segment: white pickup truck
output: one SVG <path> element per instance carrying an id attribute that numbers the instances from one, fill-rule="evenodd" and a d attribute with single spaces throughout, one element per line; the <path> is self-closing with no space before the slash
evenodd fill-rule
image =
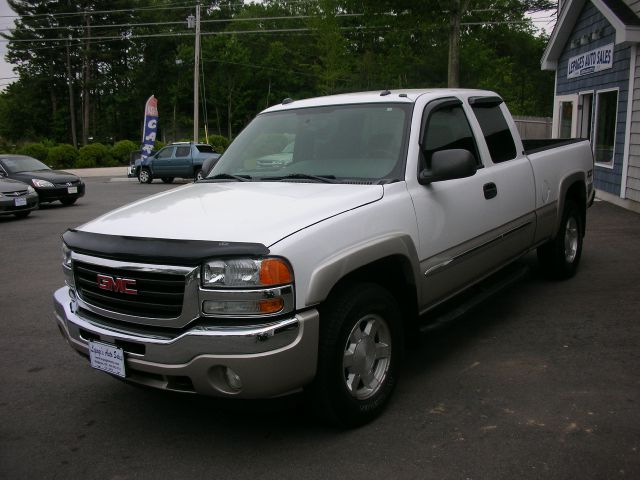
<path id="1" fill-rule="evenodd" d="M 360 425 L 381 413 L 397 382 L 404 341 L 414 335 L 440 306 L 535 248 L 544 271 L 557 278 L 572 277 L 580 260 L 588 205 L 593 201 L 593 158 L 588 141 L 522 141 L 502 98 L 489 91 L 431 89 L 359 93 L 285 102 L 261 112 L 240 134 L 205 179 L 135 202 L 63 234 L 63 263 L 66 285 L 54 293 L 55 315 L 61 332 L 73 349 L 88 357 L 93 367 L 136 383 L 168 390 L 238 398 L 267 398 L 304 390 L 320 414 L 343 425 Z M 286 150 L 287 159 L 269 164 L 257 161 Z"/>

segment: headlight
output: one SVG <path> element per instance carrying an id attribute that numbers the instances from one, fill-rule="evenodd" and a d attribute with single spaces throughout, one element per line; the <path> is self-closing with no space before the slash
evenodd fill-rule
<path id="1" fill-rule="evenodd" d="M 285 260 L 278 258 L 266 258 L 264 259 L 235 259 L 213 260 L 206 262 L 203 266 L 202 284 L 205 288 L 228 287 L 263 287 L 289 284 L 293 282 L 293 274 L 289 265 Z"/>
<path id="2" fill-rule="evenodd" d="M 262 259 L 229 259 L 211 260 L 205 263 L 202 268 L 202 284 L 204 288 L 201 293 L 203 315 L 216 316 L 241 317 L 248 318 L 254 316 L 271 316 L 289 313 L 295 309 L 295 302 L 293 282 L 293 272 L 287 261 L 280 258 L 271 257 Z"/>
<path id="3" fill-rule="evenodd" d="M 28 194 L 32 194 L 35 193 L 35 189 L 33 187 L 29 186 L 28 185 L 28 189 L 27 187 Z"/>
<path id="4" fill-rule="evenodd" d="M 52 183 L 45 180 L 36 179 L 32 179 L 31 181 L 35 187 L 44 188 L 51 188 L 55 186 Z"/>
<path id="5" fill-rule="evenodd" d="M 63 243 L 62 246 L 62 252 L 63 266 L 67 268 L 72 268 L 72 251 L 67 247 L 65 243 Z"/>

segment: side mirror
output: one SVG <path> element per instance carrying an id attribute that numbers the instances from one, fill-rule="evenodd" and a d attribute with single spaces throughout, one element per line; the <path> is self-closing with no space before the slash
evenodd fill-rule
<path id="1" fill-rule="evenodd" d="M 419 173 L 419 183 L 425 185 L 435 182 L 463 178 L 473 176 L 477 170 L 477 165 L 475 157 L 468 150 L 462 149 L 450 149 L 448 150 L 443 150 L 433 153 L 431 160 L 431 169 L 425 169 Z"/>
<path id="2" fill-rule="evenodd" d="M 220 157 L 211 157 L 206 159 L 203 163 L 202 168 L 202 173 L 203 177 L 206 177 L 211 171 L 216 164 L 219 158 Z"/>

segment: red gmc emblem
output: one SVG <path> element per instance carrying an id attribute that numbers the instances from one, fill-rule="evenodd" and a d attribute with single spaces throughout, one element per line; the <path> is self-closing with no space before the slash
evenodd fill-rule
<path id="1" fill-rule="evenodd" d="M 135 289 L 129 287 L 136 285 L 136 279 L 131 279 L 115 277 L 115 278 L 107 275 L 97 274 L 97 283 L 99 288 L 104 290 L 116 292 L 133 295 L 137 295 L 138 291 Z"/>

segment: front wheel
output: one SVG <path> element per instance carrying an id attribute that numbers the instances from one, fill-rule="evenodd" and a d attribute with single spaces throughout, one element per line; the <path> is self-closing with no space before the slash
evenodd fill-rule
<path id="1" fill-rule="evenodd" d="M 147 183 L 147 184 L 152 182 L 153 178 L 149 169 L 145 168 L 141 168 L 139 172 L 138 177 L 139 182 L 142 183 Z"/>
<path id="2" fill-rule="evenodd" d="M 74 204 L 77 200 L 77 198 L 65 198 L 60 200 L 60 202 L 65 206 L 69 206 Z"/>
<path id="3" fill-rule="evenodd" d="M 25 218 L 30 215 L 31 211 L 29 210 L 30 211 L 25 211 L 14 213 L 14 216 L 17 218 Z"/>
<path id="4" fill-rule="evenodd" d="M 313 384 L 308 389 L 308 393 L 317 413 L 326 420 L 344 427 L 354 427 L 367 423 L 383 411 L 391 396 L 397 382 L 400 359 L 403 350 L 401 313 L 395 298 L 386 289 L 376 284 L 363 283 L 354 285 L 335 294 L 321 309 L 321 327 L 317 374 Z"/>
<path id="5" fill-rule="evenodd" d="M 539 262 L 545 274 L 551 278 L 560 279 L 566 279 L 575 275 L 581 256 L 583 243 L 584 227 L 581 213 L 576 203 L 570 199 L 565 204 L 562 216 L 560 228 L 556 238 L 544 244 L 537 249 L 537 254 Z"/>

